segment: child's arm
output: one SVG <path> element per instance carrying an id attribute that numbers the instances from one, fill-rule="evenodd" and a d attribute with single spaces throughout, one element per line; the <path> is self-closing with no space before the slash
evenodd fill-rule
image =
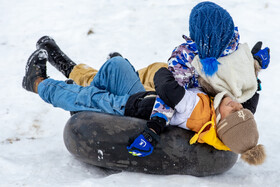
<path id="1" fill-rule="evenodd" d="M 168 69 L 164 68 L 160 68 L 156 73 L 154 77 L 154 80 L 156 92 L 163 101 L 169 106 L 174 109 L 175 105 L 177 105 L 183 97 L 185 92 L 185 89 L 181 86 L 179 84 L 175 79 L 173 75 Z"/>
<path id="2" fill-rule="evenodd" d="M 171 56 L 168 61 L 168 69 L 172 72 L 173 76 L 180 86 L 184 87 L 185 89 L 190 88 L 198 87 L 198 75 L 194 68 L 192 64 L 192 62 L 194 58 L 197 54 L 196 44 L 189 38 L 185 36 L 182 37 L 186 40 L 186 43 L 184 43 L 175 48 L 172 53 Z"/>
<path id="3" fill-rule="evenodd" d="M 129 153 L 134 156 L 143 157 L 150 155 L 153 151 L 154 147 L 159 140 L 159 136 L 165 127 L 170 121 L 174 113 L 174 108 L 180 101 L 184 97 L 185 89 L 178 84 L 175 80 L 172 74 L 169 70 L 165 68 L 161 68 L 155 75 L 154 80 L 156 90 L 159 96 L 157 96 L 153 109 L 152 113 L 151 118 L 147 123 L 147 128 L 136 137 L 132 138 L 132 141 L 129 142 L 129 146 L 127 148 Z M 162 97 L 165 101 L 164 101 L 159 97 Z M 168 105 L 165 104 L 165 102 L 168 103 Z M 172 107 L 167 106 L 169 105 Z"/>
<path id="4" fill-rule="evenodd" d="M 132 138 L 127 148 L 129 153 L 135 156 L 142 157 L 148 156 L 152 153 L 155 146 L 159 140 L 159 136 L 165 127 L 170 121 L 174 113 L 174 109 L 177 104 L 182 100 L 186 92 L 184 88 L 180 86 L 174 78 L 172 74 L 169 70 L 165 68 L 161 68 L 155 75 L 154 80 L 156 90 L 159 96 L 157 96 L 152 113 L 151 118 L 147 123 L 147 128 L 136 137 Z M 168 103 L 168 107 L 165 103 Z M 163 97 L 164 101 L 161 99 Z"/>
<path id="5" fill-rule="evenodd" d="M 259 69 L 266 69 L 268 66 L 270 62 L 270 49 L 267 47 L 263 49 L 261 49 L 262 47 L 262 42 L 257 42 L 253 48 L 252 48 L 251 52 L 254 58 L 257 62 L 255 62 L 255 63 L 259 64 L 254 66 L 258 66 L 257 68 L 255 67 L 256 75 L 257 76 Z M 259 99 L 259 93 L 255 92 L 255 94 L 249 99 L 246 102 L 242 103 L 243 107 L 248 109 L 254 114 L 256 111 Z M 261 91 L 261 81 L 258 79 L 257 78 L 258 83 L 258 87 L 257 91 Z"/>
<path id="6" fill-rule="evenodd" d="M 259 99 L 259 94 L 256 92 L 250 99 L 243 103 L 242 104 L 243 107 L 249 110 L 254 114 L 255 114 L 257 107 Z"/>
<path id="7" fill-rule="evenodd" d="M 172 74 L 169 70 L 165 68 L 160 68 L 156 73 L 154 78 L 155 88 L 158 95 L 155 102 L 152 112 L 151 118 L 156 117 L 154 116 L 160 117 L 166 120 L 166 122 L 168 125 L 174 113 L 174 109 L 175 105 L 177 105 L 183 97 L 185 93 L 185 89 L 181 86 L 178 83 L 175 79 Z"/>
<path id="8" fill-rule="evenodd" d="M 166 68 L 162 68 L 155 73 L 154 80 L 155 87 L 158 95 L 155 102 L 154 107 L 152 111 L 151 118 L 157 116 L 165 119 L 168 125 L 174 113 L 174 108 L 176 104 L 178 104 L 183 97 L 186 89 L 191 88 L 198 87 L 198 75 L 192 65 L 192 61 L 197 53 L 196 45 L 189 37 L 183 36 L 186 41 L 187 42 L 180 45 L 174 49 L 170 58 L 168 62 L 168 71 Z"/>
<path id="9" fill-rule="evenodd" d="M 143 131 L 127 148 L 130 154 L 140 157 L 147 156 L 151 154 L 155 145 L 158 141 L 159 135 L 163 130 L 165 126 L 169 123 L 175 111 L 174 110 L 175 105 L 179 103 L 184 96 L 185 90 L 184 88 L 194 87 L 198 86 L 197 75 L 192 67 L 191 62 L 195 55 L 195 51 L 196 51 L 194 42 L 190 41 L 177 47 L 173 50 L 172 55 L 169 60 L 169 65 L 168 69 L 162 68 L 157 72 L 154 78 L 155 87 L 158 95 L 157 97 L 152 111 L 151 118 L 147 123 L 148 128 Z"/>

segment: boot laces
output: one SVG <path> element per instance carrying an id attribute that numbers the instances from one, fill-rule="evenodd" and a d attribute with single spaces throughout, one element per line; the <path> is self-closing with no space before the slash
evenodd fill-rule
<path id="1" fill-rule="evenodd" d="M 46 67 L 47 55 L 45 51 L 43 51 L 39 53 L 38 56 L 38 63 L 36 63 L 36 64 L 40 71 L 41 75 L 43 78 L 47 78 L 47 69 Z"/>
<path id="2" fill-rule="evenodd" d="M 41 69 L 42 77 L 45 78 L 47 78 L 47 71 L 46 73 L 47 69 L 46 71 L 46 66 L 42 66 L 40 67 Z"/>

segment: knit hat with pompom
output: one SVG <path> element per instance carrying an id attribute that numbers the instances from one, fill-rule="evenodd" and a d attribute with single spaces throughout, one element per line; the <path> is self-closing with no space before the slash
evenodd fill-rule
<path id="1" fill-rule="evenodd" d="M 259 165 L 263 163 L 266 157 L 263 145 L 257 145 L 259 136 L 256 123 L 253 114 L 247 109 L 242 109 L 231 114 L 222 120 L 217 124 L 217 132 L 218 136 L 226 146 L 228 146 L 234 153 L 241 154 L 241 158 L 248 163 L 252 165 Z"/>
<path id="2" fill-rule="evenodd" d="M 234 24 L 232 18 L 228 12 L 224 9 L 215 3 L 206 1 L 198 4 L 192 9 L 189 20 L 189 30 L 191 39 L 195 41 L 198 50 L 198 54 L 203 67 L 204 74 L 211 76 L 218 70 L 218 66 L 219 62 L 217 60 L 221 55 L 231 41 L 234 35 Z"/>

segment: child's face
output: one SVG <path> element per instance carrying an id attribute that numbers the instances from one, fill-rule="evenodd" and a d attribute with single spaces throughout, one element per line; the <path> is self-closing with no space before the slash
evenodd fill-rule
<path id="1" fill-rule="evenodd" d="M 235 101 L 233 101 L 230 97 L 226 97 L 224 98 L 223 98 L 220 104 L 219 109 L 221 116 L 221 120 L 228 116 L 228 115 L 237 111 L 243 109 L 243 106 L 239 103 Z"/>

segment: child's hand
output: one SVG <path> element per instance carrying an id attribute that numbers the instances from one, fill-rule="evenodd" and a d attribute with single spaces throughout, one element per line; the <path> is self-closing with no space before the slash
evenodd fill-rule
<path id="1" fill-rule="evenodd" d="M 254 58 L 258 61 L 262 69 L 266 69 L 268 66 L 270 62 L 270 49 L 267 47 L 263 49 L 261 49 L 262 45 L 262 42 L 258 41 L 252 49 L 251 52 L 252 53 Z"/>
<path id="2" fill-rule="evenodd" d="M 131 145 L 127 146 L 127 148 L 128 152 L 134 156 L 143 157 L 150 155 L 153 151 L 154 147 L 157 143 L 159 140 L 159 136 L 154 132 L 148 128 L 146 128 L 133 142 Z"/>

